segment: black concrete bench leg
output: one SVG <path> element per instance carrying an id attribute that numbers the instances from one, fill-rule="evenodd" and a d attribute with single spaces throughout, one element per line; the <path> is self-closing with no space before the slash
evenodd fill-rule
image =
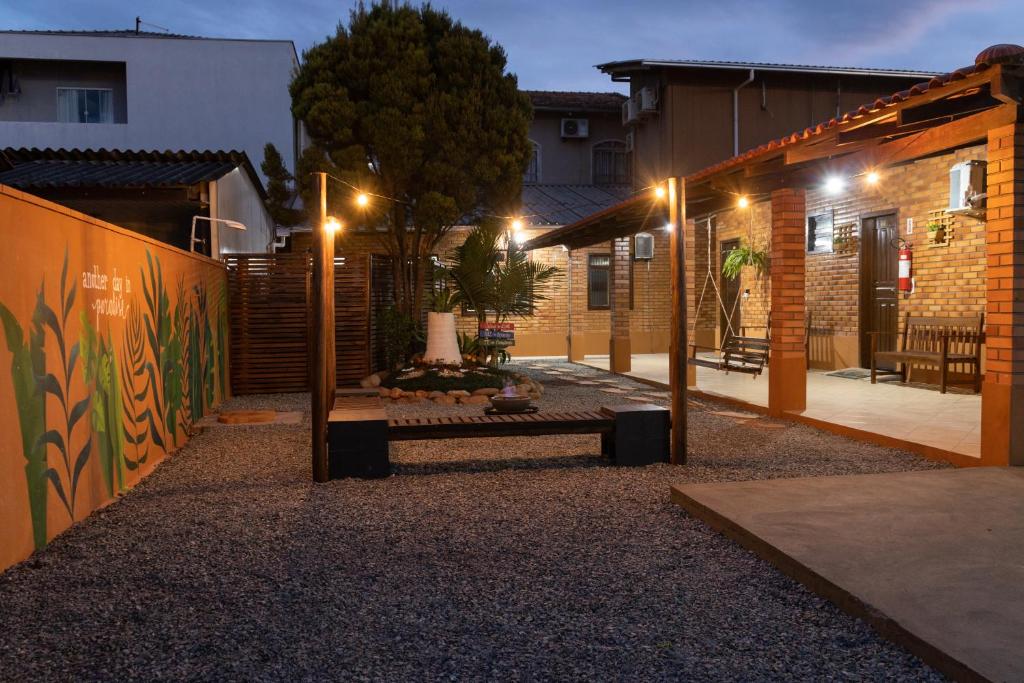
<path id="1" fill-rule="evenodd" d="M 388 428 L 387 416 L 383 409 L 375 410 L 343 411 L 333 411 L 328 426 L 328 443 L 329 475 L 331 479 L 350 477 L 369 478 L 387 477 L 391 473 L 389 457 Z"/>
<path id="2" fill-rule="evenodd" d="M 602 437 L 602 446 L 607 438 L 611 445 L 607 453 L 614 464 L 622 466 L 639 466 L 652 464 L 656 462 L 668 462 L 670 449 L 670 410 L 651 404 L 631 404 L 618 406 L 602 407 L 601 412 L 615 418 L 615 428 L 612 434 Z"/>

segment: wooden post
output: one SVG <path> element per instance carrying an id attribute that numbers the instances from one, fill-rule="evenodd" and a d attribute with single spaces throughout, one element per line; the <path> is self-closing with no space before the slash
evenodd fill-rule
<path id="1" fill-rule="evenodd" d="M 686 222 L 685 207 L 685 180 L 681 177 L 668 179 L 669 222 L 671 227 L 670 245 L 671 295 L 672 304 L 670 358 L 671 412 L 672 418 L 671 449 L 670 460 L 672 464 L 685 464 L 687 456 L 687 366 L 686 358 L 687 324 L 686 248 L 684 230 Z"/>
<path id="2" fill-rule="evenodd" d="M 314 324 L 311 353 L 313 357 L 312 370 L 312 466 L 314 482 L 325 482 L 329 480 L 329 466 L 327 444 L 327 423 L 330 412 L 333 408 L 335 384 L 334 261 L 334 235 L 327 225 L 326 203 L 327 189 L 327 175 L 321 171 L 319 175 L 320 199 L 320 221 L 314 232 L 313 312 Z"/>

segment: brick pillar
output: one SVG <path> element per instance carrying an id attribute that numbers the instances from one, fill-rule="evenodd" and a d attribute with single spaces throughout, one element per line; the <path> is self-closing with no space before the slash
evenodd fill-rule
<path id="1" fill-rule="evenodd" d="M 986 465 L 1024 465 L 1024 125 L 1013 124 L 988 131 L 986 248 L 987 252 L 987 275 L 985 377 L 982 390 L 981 459 Z"/>
<path id="2" fill-rule="evenodd" d="M 682 351 L 685 360 L 691 352 L 690 344 L 702 344 L 705 340 L 700 339 L 699 320 L 697 308 L 698 290 L 703 281 L 700 271 L 700 260 L 698 256 L 698 233 L 701 228 L 693 220 L 688 220 L 684 224 L 685 270 L 687 321 L 688 327 L 687 345 Z M 688 364 L 686 368 L 686 377 L 687 387 L 697 388 L 697 367 Z"/>
<path id="3" fill-rule="evenodd" d="M 804 341 L 805 319 L 805 195 L 804 189 L 781 189 L 771 193 L 770 283 L 771 289 L 770 313 L 771 317 L 769 376 L 769 413 L 776 416 L 788 411 L 803 411 L 806 407 L 806 355 Z"/>
<path id="4" fill-rule="evenodd" d="M 629 304 L 630 237 L 612 239 L 609 289 L 610 297 L 610 342 L 609 346 L 610 368 L 612 372 L 623 373 L 629 372 L 631 368 L 631 358 Z"/>
<path id="5" fill-rule="evenodd" d="M 583 361 L 585 356 L 585 339 L 584 334 L 585 314 L 587 310 L 586 300 L 587 274 L 586 254 L 575 251 L 569 250 L 567 254 L 567 276 L 568 290 L 566 294 L 568 307 L 567 312 L 567 333 L 568 361 Z"/>

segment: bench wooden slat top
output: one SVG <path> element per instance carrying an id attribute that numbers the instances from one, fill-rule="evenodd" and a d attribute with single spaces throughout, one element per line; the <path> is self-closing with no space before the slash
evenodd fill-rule
<path id="1" fill-rule="evenodd" d="M 388 421 L 388 438 L 393 441 L 444 438 L 461 438 L 580 433 L 610 433 L 614 428 L 614 419 L 597 411 L 577 411 L 575 412 L 484 415 L 413 419 L 403 418 L 393 418 Z"/>

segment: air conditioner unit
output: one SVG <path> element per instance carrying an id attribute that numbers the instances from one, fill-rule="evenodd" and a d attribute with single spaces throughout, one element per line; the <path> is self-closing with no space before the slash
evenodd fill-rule
<path id="1" fill-rule="evenodd" d="M 985 208 L 986 188 L 986 161 L 973 160 L 958 163 L 953 165 L 950 170 L 950 184 L 949 213 L 976 213 L 981 211 Z"/>
<path id="2" fill-rule="evenodd" d="M 623 102 L 621 109 L 622 115 L 622 124 L 627 125 L 635 122 L 639 120 L 639 108 L 637 102 L 634 98 L 630 98 Z"/>
<path id="3" fill-rule="evenodd" d="M 639 110 L 641 115 L 655 114 L 658 110 L 658 92 L 656 88 L 650 87 L 642 87 L 636 96 L 639 101 Z"/>
<path id="4" fill-rule="evenodd" d="M 654 256 L 654 237 L 650 233 L 642 232 L 634 235 L 634 260 L 638 261 L 643 260 L 651 260 Z"/>
<path id="5" fill-rule="evenodd" d="M 578 118 L 563 118 L 561 121 L 561 138 L 589 138 L 589 123 L 588 119 Z"/>

